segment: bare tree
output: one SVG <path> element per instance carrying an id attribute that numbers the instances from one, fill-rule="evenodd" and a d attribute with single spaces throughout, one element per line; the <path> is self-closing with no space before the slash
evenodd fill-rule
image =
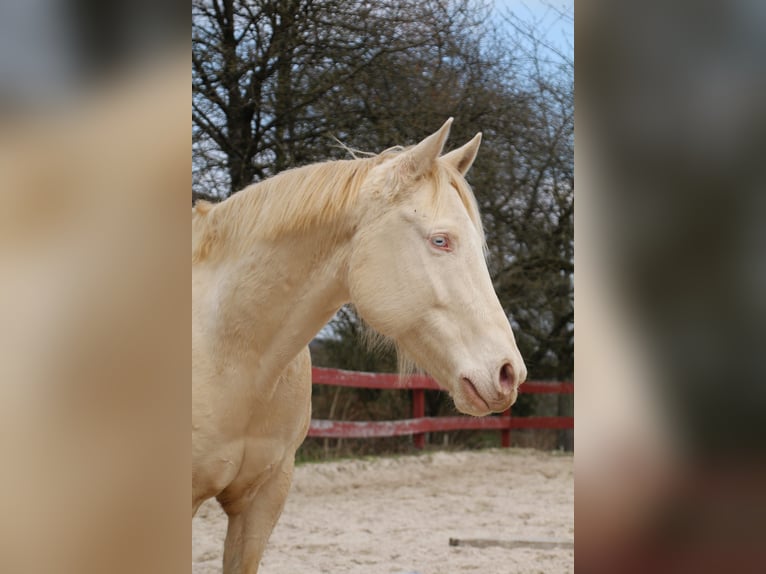
<path id="1" fill-rule="evenodd" d="M 407 67 L 409 80 L 413 78 L 415 60 L 424 73 L 452 54 L 449 44 L 451 30 L 459 26 L 471 29 L 477 3 L 466 1 L 444 3 L 434 0 L 193 0 L 193 140 L 197 191 L 224 197 L 281 170 L 327 157 L 335 138 L 354 144 L 400 143 L 401 133 L 385 122 L 392 114 L 391 106 L 402 116 L 398 125 L 408 125 L 420 135 L 434 124 L 433 115 L 443 122 L 443 106 L 431 105 L 432 113 L 425 118 L 416 114 L 429 106 L 410 107 L 392 87 L 401 85 L 400 71 Z M 421 91 L 421 98 L 432 98 L 428 91 Z"/>

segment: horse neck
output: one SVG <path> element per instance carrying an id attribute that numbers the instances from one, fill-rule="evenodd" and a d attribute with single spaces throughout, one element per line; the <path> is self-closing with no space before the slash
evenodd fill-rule
<path id="1" fill-rule="evenodd" d="M 258 243 L 249 252 L 222 266 L 217 274 L 216 300 L 219 346 L 236 355 L 236 360 L 256 363 L 258 373 L 268 378 L 275 377 L 300 350 L 305 347 L 334 314 L 349 298 L 346 282 L 349 247 L 348 241 L 325 241 L 319 231 L 297 237 L 283 237 Z"/>

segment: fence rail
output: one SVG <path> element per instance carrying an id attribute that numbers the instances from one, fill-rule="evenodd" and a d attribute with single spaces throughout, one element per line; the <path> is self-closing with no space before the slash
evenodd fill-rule
<path id="1" fill-rule="evenodd" d="M 505 447 L 510 447 L 510 430 L 515 429 L 574 429 L 574 417 L 512 417 L 510 409 L 499 415 L 481 418 L 465 416 L 443 417 L 425 417 L 425 390 L 436 390 L 441 389 L 434 380 L 424 375 L 413 375 L 401 381 L 397 374 L 371 373 L 312 367 L 312 377 L 314 384 L 362 388 L 412 390 L 413 418 L 391 421 L 341 421 L 312 419 L 308 434 L 313 437 L 336 438 L 369 438 L 412 435 L 415 448 L 425 447 L 425 433 L 440 431 L 467 430 L 501 430 L 501 444 Z M 574 394 L 573 382 L 526 381 L 519 389 L 519 393 L 548 394 Z"/>

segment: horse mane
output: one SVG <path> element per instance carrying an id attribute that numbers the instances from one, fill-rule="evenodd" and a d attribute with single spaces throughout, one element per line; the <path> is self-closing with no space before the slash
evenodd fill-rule
<path id="1" fill-rule="evenodd" d="M 216 205 L 200 199 L 192 209 L 192 263 L 206 259 L 224 243 L 242 252 L 247 252 L 253 242 L 260 240 L 272 240 L 288 234 L 299 234 L 318 227 L 330 228 L 336 236 L 343 232 L 339 224 L 357 203 L 360 189 L 371 170 L 378 165 L 402 153 L 408 148 L 395 147 L 370 157 L 358 157 L 354 153 L 354 159 L 329 161 L 291 169 L 248 187 Z M 450 186 L 455 189 L 482 239 L 484 235 L 474 195 L 469 186 L 456 170 L 443 162 L 439 162 L 429 177 L 435 178 L 435 191 Z M 438 193 L 433 200 L 438 206 Z"/>

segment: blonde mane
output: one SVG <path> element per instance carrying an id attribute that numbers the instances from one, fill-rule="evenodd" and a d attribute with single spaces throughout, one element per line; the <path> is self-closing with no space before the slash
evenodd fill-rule
<path id="1" fill-rule="evenodd" d="M 219 204 L 198 201 L 192 209 L 192 261 L 196 263 L 207 258 L 223 244 L 240 252 L 247 252 L 252 243 L 259 240 L 272 240 L 285 235 L 303 233 L 319 227 L 329 229 L 328 234 L 338 238 L 346 231 L 340 223 L 357 203 L 360 189 L 370 171 L 378 165 L 402 153 L 407 149 L 398 147 L 389 149 L 375 156 L 325 162 L 292 169 L 250 186 Z M 484 235 L 474 194 L 458 171 L 448 164 L 438 161 L 431 175 L 434 185 L 433 201 L 438 210 L 439 196 L 438 189 L 454 188 L 483 240 Z"/>

